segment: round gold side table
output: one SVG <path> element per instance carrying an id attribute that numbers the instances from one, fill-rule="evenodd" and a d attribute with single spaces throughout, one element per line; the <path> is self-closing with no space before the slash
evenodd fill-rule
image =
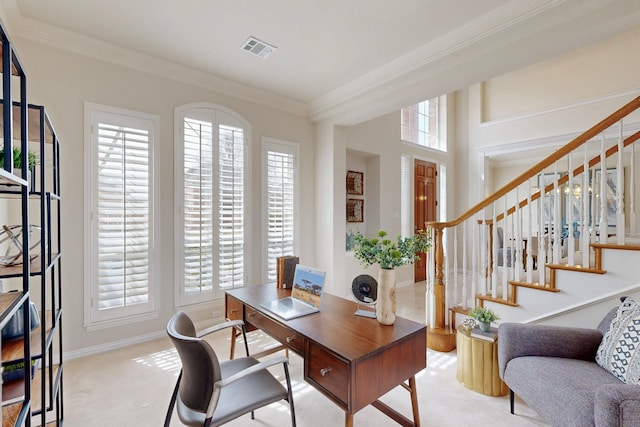
<path id="1" fill-rule="evenodd" d="M 471 337 L 468 329 L 460 325 L 457 329 L 457 377 L 458 381 L 471 390 L 490 396 L 502 396 L 508 394 L 508 388 L 500 378 L 498 370 L 498 343 L 497 339 L 492 342 L 477 338 Z"/>

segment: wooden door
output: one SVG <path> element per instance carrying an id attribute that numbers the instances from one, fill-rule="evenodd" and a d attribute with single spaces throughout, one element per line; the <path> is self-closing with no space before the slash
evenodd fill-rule
<path id="1" fill-rule="evenodd" d="M 436 208 L 437 204 L 436 195 L 437 164 L 420 160 L 414 160 L 414 232 L 425 229 L 425 222 L 436 220 Z M 414 263 L 414 277 L 416 282 L 426 280 L 426 255 L 423 253 L 419 253 L 420 259 Z"/>

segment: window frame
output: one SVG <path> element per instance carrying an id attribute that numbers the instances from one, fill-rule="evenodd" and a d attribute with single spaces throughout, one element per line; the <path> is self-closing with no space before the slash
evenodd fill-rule
<path id="1" fill-rule="evenodd" d="M 269 264 L 268 253 L 269 247 L 268 224 L 268 167 L 267 163 L 268 159 L 267 155 L 269 151 L 274 151 L 292 154 L 294 158 L 294 192 L 293 216 L 294 220 L 293 227 L 293 253 L 286 255 L 296 255 L 299 251 L 300 209 L 300 144 L 295 142 L 286 141 L 268 137 L 263 137 L 261 142 L 262 148 L 261 160 L 262 164 L 262 227 L 263 231 L 262 242 L 262 251 L 264 262 L 263 261 L 262 274 L 263 282 L 269 281 Z"/>
<path id="2" fill-rule="evenodd" d="M 192 110 L 210 110 L 210 114 L 216 117 L 221 113 L 230 117 L 242 126 L 244 133 L 244 237 L 243 241 L 244 263 L 244 283 L 251 283 L 252 275 L 251 250 L 249 243 L 252 231 L 252 218 L 249 214 L 251 210 L 251 184 L 252 180 L 251 161 L 251 152 L 252 128 L 248 121 L 234 111 L 218 104 L 202 102 L 181 105 L 174 110 L 174 217 L 175 280 L 174 299 L 174 308 L 208 306 L 224 298 L 225 289 L 220 286 L 217 275 L 214 281 L 211 291 L 188 295 L 184 290 L 184 176 L 181 172 L 184 168 L 184 120 Z M 214 246 L 217 251 L 219 239 L 219 223 L 216 216 L 216 222 L 214 226 Z M 219 200 L 219 176 L 215 176 L 214 187 L 214 193 L 217 197 L 215 209 Z M 217 130 L 220 121 L 216 118 L 214 124 Z M 218 259 L 219 252 L 215 252 L 213 258 Z M 216 157 L 216 162 L 220 158 Z"/>
<path id="3" fill-rule="evenodd" d="M 84 264 L 84 326 L 89 331 L 156 318 L 159 314 L 160 298 L 160 288 L 157 281 L 159 267 L 157 250 L 159 199 L 157 194 L 156 157 L 155 153 L 160 137 L 159 128 L 160 117 L 156 115 L 94 103 L 84 102 L 84 138 L 85 142 L 84 183 L 84 229 L 85 233 L 84 246 L 85 251 Z M 97 277 L 99 270 L 97 255 L 99 245 L 96 234 L 98 190 L 98 126 L 101 122 L 144 129 L 149 132 L 149 148 L 148 152 L 149 164 L 149 197 L 148 288 L 148 302 L 103 310 L 98 307 L 99 287 Z"/>
<path id="4" fill-rule="evenodd" d="M 447 95 L 442 95 L 425 100 L 404 108 L 400 109 L 400 140 L 406 144 L 428 150 L 432 150 L 436 152 L 445 153 L 448 151 L 447 135 Z M 402 130 L 403 126 L 403 118 L 404 110 L 412 108 L 419 110 L 419 104 L 436 99 L 437 103 L 437 117 L 436 121 L 437 131 L 437 146 L 429 145 L 428 142 L 422 145 L 419 141 L 419 132 L 420 134 L 419 124 L 417 129 L 418 137 L 418 141 L 412 141 L 403 138 Z M 419 123 L 419 116 L 417 120 Z"/>

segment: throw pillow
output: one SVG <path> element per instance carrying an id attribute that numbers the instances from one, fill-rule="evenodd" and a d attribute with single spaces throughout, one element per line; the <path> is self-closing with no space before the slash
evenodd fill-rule
<path id="1" fill-rule="evenodd" d="M 596 355 L 596 361 L 599 365 L 622 381 L 629 384 L 640 384 L 640 305 L 631 298 L 627 298 L 619 307 L 616 314 L 602 340 Z"/>

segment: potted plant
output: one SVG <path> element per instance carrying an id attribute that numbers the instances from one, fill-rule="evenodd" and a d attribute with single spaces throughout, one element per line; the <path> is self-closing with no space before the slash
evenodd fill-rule
<path id="1" fill-rule="evenodd" d="M 410 237 L 404 238 L 399 236 L 394 240 L 388 239 L 386 231 L 380 230 L 375 238 L 369 239 L 357 231 L 354 237 L 353 254 L 365 268 L 377 263 L 380 268 L 378 280 L 378 300 L 376 306 L 376 316 L 379 322 L 388 325 L 394 324 L 395 318 L 395 268 L 413 263 L 419 257 L 417 253 L 427 251 L 431 245 L 430 235 L 422 230 Z"/>
<path id="2" fill-rule="evenodd" d="M 21 149 L 14 146 L 12 155 L 13 161 L 14 175 L 21 176 L 22 162 L 22 156 Z M 27 153 L 27 182 L 32 183 L 30 177 L 34 169 L 37 164 L 37 157 L 35 153 L 29 150 Z M 4 151 L 3 147 L 0 151 L 0 168 L 5 168 L 4 157 Z"/>
<path id="3" fill-rule="evenodd" d="M 22 169 L 22 154 L 20 148 L 14 146 L 13 151 L 13 167 L 16 169 Z M 37 157 L 35 153 L 29 150 L 27 156 L 28 169 L 31 170 L 36 166 L 37 162 Z M 0 149 L 0 167 L 4 168 L 4 149 Z"/>
<path id="4" fill-rule="evenodd" d="M 492 323 L 500 319 L 499 315 L 492 310 L 484 307 L 477 306 L 469 312 L 469 316 L 476 320 L 478 322 L 479 326 L 482 331 L 489 331 L 491 323 Z"/>

